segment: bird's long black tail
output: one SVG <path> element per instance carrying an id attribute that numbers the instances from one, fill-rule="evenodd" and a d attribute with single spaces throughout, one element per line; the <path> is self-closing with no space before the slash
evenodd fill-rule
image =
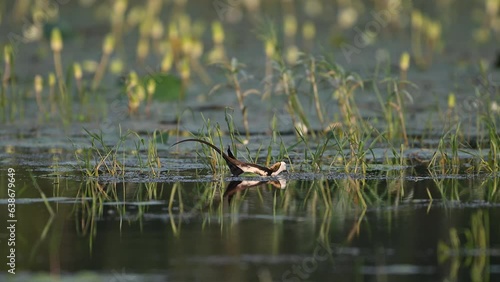
<path id="1" fill-rule="evenodd" d="M 229 149 L 228 148 L 228 153 L 230 153 L 230 156 L 227 155 L 222 151 L 214 145 L 206 141 L 199 139 L 189 138 L 191 139 L 187 139 L 179 141 L 170 146 L 174 146 L 184 142 L 197 142 L 202 143 L 210 147 L 216 151 L 217 153 L 221 154 L 224 159 L 229 167 L 231 172 L 234 176 L 237 176 L 244 172 L 239 168 L 237 164 L 239 161 L 235 159 L 233 155 Z"/>

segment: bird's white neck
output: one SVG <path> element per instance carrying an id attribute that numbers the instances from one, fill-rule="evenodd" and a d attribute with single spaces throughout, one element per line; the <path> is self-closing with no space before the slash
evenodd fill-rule
<path id="1" fill-rule="evenodd" d="M 282 161 L 281 163 L 280 161 L 280 165 L 278 169 L 271 174 L 273 176 L 279 175 L 282 172 L 287 170 L 287 168 L 286 163 Z"/>

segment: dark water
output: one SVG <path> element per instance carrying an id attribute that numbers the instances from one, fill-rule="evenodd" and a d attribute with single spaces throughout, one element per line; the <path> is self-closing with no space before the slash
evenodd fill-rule
<path id="1" fill-rule="evenodd" d="M 342 281 L 364 280 L 373 281 L 441 281 L 458 277 L 462 280 L 494 281 L 500 277 L 500 233 L 498 196 L 495 192 L 499 179 L 488 177 L 406 177 L 400 178 L 347 179 L 342 175 L 329 174 L 319 175 L 307 174 L 289 175 L 285 188 L 279 188 L 269 183 L 236 191 L 226 189 L 231 182 L 208 174 L 199 175 L 201 182 L 173 182 L 168 180 L 149 183 L 105 183 L 94 180 L 79 180 L 68 174 L 60 178 L 14 166 L 17 172 L 16 217 L 16 271 L 19 275 L 12 281 L 37 278 L 37 273 L 53 273 L 52 278 L 109 281 L 321 281 L 329 280 Z M 1 167 L 1 188 L 6 187 L 6 167 Z M 453 249 L 450 234 L 455 229 L 459 245 Z M 0 199 L 0 208 L 6 210 L 7 199 Z M 1 212 L 0 217 L 2 224 L 7 221 L 6 212 Z M 2 253 L 2 265 L 6 265 L 6 255 Z M 362 207 L 362 200 L 367 203 L 367 209 Z M 450 246 L 447 252 L 440 245 Z M 7 237 L 2 230 L 2 242 Z M 52 217 L 47 204 L 53 209 Z M 37 185 L 41 190 L 31 188 Z"/>

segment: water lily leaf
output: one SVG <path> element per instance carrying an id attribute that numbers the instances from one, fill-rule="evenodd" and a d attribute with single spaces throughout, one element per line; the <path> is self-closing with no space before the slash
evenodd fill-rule
<path id="1" fill-rule="evenodd" d="M 146 85 L 151 79 L 155 81 L 156 87 L 153 95 L 153 99 L 159 101 L 169 101 L 178 100 L 181 95 L 182 89 L 182 83 L 180 79 L 176 76 L 164 73 L 155 73 L 153 74 L 149 74 L 142 78 L 143 85 Z"/>

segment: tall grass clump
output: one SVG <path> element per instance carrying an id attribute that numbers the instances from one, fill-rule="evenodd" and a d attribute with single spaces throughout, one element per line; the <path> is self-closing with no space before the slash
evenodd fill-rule
<path id="1" fill-rule="evenodd" d="M 406 118 L 405 113 L 407 112 L 405 99 L 412 103 L 413 99 L 412 95 L 405 89 L 405 86 L 412 86 L 417 87 L 409 81 L 401 81 L 396 78 L 386 78 L 379 82 L 374 82 L 374 88 L 382 110 L 386 127 L 385 133 L 388 140 L 394 140 L 398 138 L 403 140 L 405 147 L 409 145 L 408 136 L 406 126 Z M 388 95 L 384 98 L 380 92 L 378 85 L 376 85 L 379 83 L 385 84 Z"/>
<path id="2" fill-rule="evenodd" d="M 428 168 L 431 172 L 435 171 L 439 171 L 443 174 L 448 174 L 452 173 L 457 174 L 459 171 L 462 163 L 459 157 L 459 152 L 462 148 L 460 141 L 461 137 L 460 128 L 461 128 L 459 123 L 454 131 L 451 129 L 445 133 L 440 139 L 437 149 L 434 153 L 428 164 Z"/>
<path id="3" fill-rule="evenodd" d="M 307 79 L 310 84 L 310 90 L 313 94 L 314 105 L 319 122 L 322 128 L 324 128 L 325 120 L 323 111 L 323 107 L 321 106 L 321 102 L 319 94 L 317 79 L 317 64 L 316 60 L 313 56 L 309 56 L 307 61 L 306 66 Z"/>
<path id="4" fill-rule="evenodd" d="M 488 171 L 493 172 L 498 172 L 500 169 L 500 137 L 497 128 L 495 119 L 490 115 L 486 115 L 481 117 L 481 118 L 487 131 L 488 142 L 489 148 L 486 162 L 483 161 L 484 166 Z"/>
<path id="5" fill-rule="evenodd" d="M 218 147 L 223 151 L 225 150 L 222 140 L 223 133 L 218 123 L 213 125 L 211 120 L 205 118 L 202 114 L 203 121 L 203 125 L 195 138 L 202 139 Z M 197 150 L 197 154 L 201 159 L 201 161 L 208 165 L 214 174 L 222 174 L 225 166 L 225 162 L 221 155 L 211 148 L 209 146 L 201 145 L 203 151 L 199 152 Z M 237 155 L 237 150 L 232 150 L 236 157 Z"/>
<path id="6" fill-rule="evenodd" d="M 287 98 L 287 104 L 286 108 L 289 113 L 293 123 L 295 127 L 300 129 L 306 134 L 311 128 L 311 126 L 307 116 L 302 106 L 302 103 L 299 98 L 298 91 L 298 87 L 296 78 L 296 74 L 293 68 L 286 62 L 282 56 L 280 56 L 275 60 L 275 65 L 278 71 L 279 75 L 279 82 L 282 86 Z"/>
<path id="7" fill-rule="evenodd" d="M 231 87 L 233 87 L 235 92 L 238 103 L 238 106 L 241 112 L 243 122 L 243 126 L 245 131 L 246 139 L 245 143 L 248 143 L 250 136 L 250 128 L 248 120 L 248 114 L 247 107 L 245 104 L 245 99 L 248 95 L 255 94 L 260 95 L 260 91 L 254 88 L 246 90 L 242 89 L 241 83 L 246 81 L 250 79 L 244 70 L 244 65 L 238 62 L 237 58 L 233 58 L 229 64 L 223 62 L 220 66 L 225 70 L 227 78 Z M 222 87 L 222 84 L 219 84 L 213 87 L 211 92 L 212 92 Z"/>
<path id="8" fill-rule="evenodd" d="M 153 134 L 153 138 L 147 141 L 134 131 L 129 130 L 125 133 L 122 133 L 120 126 L 119 136 L 115 144 L 110 144 L 106 140 L 102 132 L 96 133 L 83 129 L 89 138 L 91 143 L 89 148 L 79 149 L 75 151 L 76 160 L 80 163 L 83 173 L 90 177 L 98 177 L 102 175 L 116 177 L 123 177 L 128 172 L 134 169 L 126 166 L 127 161 L 134 162 L 133 167 L 139 168 L 140 171 L 145 170 L 149 170 L 152 177 L 159 175 L 157 171 L 161 166 L 157 151 L 156 130 Z M 131 140 L 134 145 L 134 150 L 128 146 Z M 148 153 L 144 160 L 141 154 L 144 151 Z M 135 156 L 135 159 L 129 156 Z"/>
<path id="9" fill-rule="evenodd" d="M 350 132 L 353 133 L 358 130 L 363 130 L 365 126 L 362 121 L 362 117 L 356 103 L 354 96 L 358 88 L 363 89 L 364 87 L 364 83 L 362 79 L 358 74 L 345 71 L 343 67 L 327 59 L 325 59 L 320 62 L 321 74 L 329 82 L 333 89 L 332 98 L 337 101 L 340 110 L 341 120 L 344 126 L 350 128 Z"/>
<path id="10" fill-rule="evenodd" d="M 332 98 L 337 101 L 340 113 L 343 134 L 348 140 L 350 151 L 350 159 L 356 160 L 355 168 L 359 166 L 360 157 L 363 157 L 363 143 L 364 135 L 369 136 L 367 126 L 363 120 L 360 112 L 357 106 L 354 95 L 359 88 L 363 89 L 364 83 L 360 76 L 355 73 L 346 72 L 341 66 L 327 59 L 323 59 L 319 64 L 321 74 L 333 87 Z"/>

